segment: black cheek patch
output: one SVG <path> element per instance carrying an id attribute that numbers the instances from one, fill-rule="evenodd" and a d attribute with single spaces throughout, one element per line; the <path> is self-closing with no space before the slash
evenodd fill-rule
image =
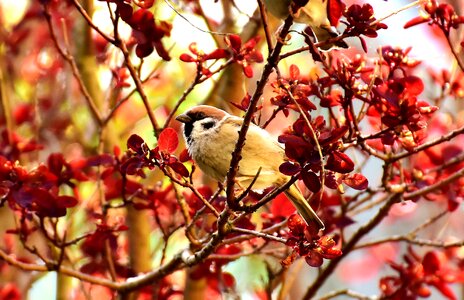
<path id="1" fill-rule="evenodd" d="M 191 138 L 191 134 L 193 129 L 193 124 L 191 123 L 188 123 L 184 124 L 184 132 L 186 139 L 187 137 L 187 141 L 190 145 Z"/>
<path id="2" fill-rule="evenodd" d="M 215 124 L 215 122 L 213 121 L 209 121 L 211 122 L 207 122 L 202 124 L 203 128 L 207 130 L 208 129 L 212 128 Z"/>

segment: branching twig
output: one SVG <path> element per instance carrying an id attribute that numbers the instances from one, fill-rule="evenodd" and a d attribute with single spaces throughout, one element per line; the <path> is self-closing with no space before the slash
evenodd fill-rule
<path id="1" fill-rule="evenodd" d="M 261 238 L 278 242 L 285 244 L 287 240 L 283 238 L 279 237 L 263 232 L 258 232 L 258 231 L 241 228 L 236 227 L 232 227 L 232 231 L 235 232 L 246 234 L 250 236 L 260 237 Z"/>
<path id="2" fill-rule="evenodd" d="M 93 22 L 91 18 L 77 0 L 72 0 L 72 2 L 76 8 L 83 17 L 87 22 L 90 27 L 91 27 L 102 36 L 105 40 L 114 45 L 115 44 L 115 40 L 111 37 L 98 28 Z"/>
<path id="3" fill-rule="evenodd" d="M 406 157 L 410 156 L 424 150 L 434 146 L 443 143 L 441 142 L 449 141 L 455 137 L 464 133 L 464 126 L 452 131 L 447 134 L 428 142 L 416 147 L 413 149 L 409 151 L 405 151 L 401 153 L 397 154 L 393 156 L 388 159 L 389 162 L 394 162 Z"/>
<path id="4" fill-rule="evenodd" d="M 458 179 L 463 176 L 464 176 L 464 168 L 462 168 L 462 169 L 455 173 L 449 176 L 445 179 L 440 180 L 440 181 L 423 188 L 409 193 L 404 194 L 403 198 L 406 200 L 410 200 L 420 196 L 423 196 L 427 194 L 445 186 Z"/>
<path id="5" fill-rule="evenodd" d="M 308 289 L 303 299 L 312 299 L 315 295 L 318 290 L 325 282 L 328 278 L 333 272 L 342 259 L 350 253 L 354 248 L 359 240 L 363 237 L 378 225 L 384 218 L 388 213 L 393 204 L 397 203 L 400 199 L 401 195 L 399 194 L 393 194 L 379 210 L 377 214 L 367 223 L 359 228 L 357 232 L 350 238 L 342 250 L 343 250 L 343 255 L 333 259 L 329 262 L 326 268 L 322 270 L 318 277 Z"/>
<path id="6" fill-rule="evenodd" d="M 245 114 L 243 123 L 240 129 L 238 138 L 232 157 L 229 170 L 227 174 L 226 188 L 227 194 L 227 202 L 231 208 L 236 208 L 238 203 L 234 203 L 234 197 L 233 193 L 235 182 L 235 178 L 238 171 L 238 166 L 241 159 L 241 152 L 245 142 L 247 132 L 257 104 L 263 93 L 264 88 L 272 71 L 277 65 L 279 61 L 279 55 L 283 45 L 283 41 L 293 23 L 293 19 L 291 15 L 288 16 L 281 30 L 280 35 L 281 40 L 278 41 L 275 47 L 268 57 L 268 61 L 264 67 L 261 77 L 257 84 L 256 90 L 251 98 L 246 114 Z"/>
<path id="7" fill-rule="evenodd" d="M 97 107 L 94 101 L 86 87 L 82 78 L 74 57 L 71 55 L 67 49 L 63 49 L 59 44 L 55 30 L 53 26 L 52 21 L 51 14 L 49 10 L 48 4 L 44 3 L 43 5 L 44 11 L 44 15 L 54 44 L 56 48 L 62 57 L 68 62 L 71 67 L 72 72 L 86 101 L 94 119 L 99 125 L 103 125 L 103 120 Z"/>

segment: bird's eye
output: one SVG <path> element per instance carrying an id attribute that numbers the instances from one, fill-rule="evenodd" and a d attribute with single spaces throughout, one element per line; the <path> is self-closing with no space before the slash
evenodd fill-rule
<path id="1" fill-rule="evenodd" d="M 213 127 L 215 123 L 216 122 L 210 121 L 208 122 L 206 122 L 202 124 L 203 128 L 205 129 L 209 129 Z"/>

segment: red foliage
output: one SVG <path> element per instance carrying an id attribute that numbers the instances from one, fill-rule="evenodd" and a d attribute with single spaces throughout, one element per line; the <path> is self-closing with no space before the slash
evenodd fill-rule
<path id="1" fill-rule="evenodd" d="M 318 237 L 317 230 L 315 227 L 308 226 L 299 215 L 293 214 L 288 220 L 288 227 L 290 231 L 290 236 L 287 241 L 287 245 L 293 248 L 293 253 L 280 263 L 284 266 L 288 267 L 297 257 L 295 254 L 301 257 L 304 257 L 309 266 L 315 267 L 319 267 L 323 264 L 323 259 L 332 259 L 341 256 L 342 252 L 333 237 L 326 236 Z"/>
<path id="2" fill-rule="evenodd" d="M 406 29 L 419 24 L 426 23 L 437 26 L 441 29 L 446 36 L 449 36 L 450 32 L 452 28 L 457 29 L 464 21 L 464 16 L 460 16 L 456 14 L 455 9 L 450 4 L 444 3 L 439 3 L 435 0 L 428 0 L 423 3 L 424 10 L 430 15 L 426 16 L 419 16 L 412 19 L 405 24 L 404 27 Z"/>
<path id="3" fill-rule="evenodd" d="M 336 190 L 345 178 L 340 175 L 349 173 L 354 170 L 354 163 L 347 155 L 337 149 L 342 145 L 340 141 L 348 130 L 348 127 L 344 126 L 337 128 L 329 129 L 325 127 L 325 122 L 320 115 L 315 120 L 308 124 L 305 118 L 301 117 L 293 124 L 292 129 L 279 137 L 279 142 L 285 144 L 285 150 L 287 157 L 294 163 L 286 162 L 280 168 L 281 172 L 288 175 L 293 175 L 299 173 L 299 177 L 312 192 L 318 192 L 321 187 L 321 159 L 318 147 L 321 147 L 320 151 L 328 158 L 324 166 L 326 173 L 323 175 L 328 178 L 324 181 L 326 186 Z M 363 189 L 367 188 L 367 180 L 362 174 L 356 174 L 357 183 L 350 181 L 349 176 L 347 182 L 357 189 Z M 318 137 L 317 144 L 314 139 L 314 135 Z M 306 117 L 310 120 L 310 115 Z"/>
<path id="4" fill-rule="evenodd" d="M 190 280 L 206 280 L 207 298 L 216 299 L 235 292 L 238 275 L 226 272 L 226 266 L 246 254 L 265 259 L 268 278 L 254 292 L 259 299 L 268 299 L 283 282 L 283 268 L 302 257 L 310 267 L 322 267 L 312 283 L 301 281 L 311 299 L 336 267 L 352 281 L 374 279 L 387 260 L 392 272 L 380 279 L 381 299 L 413 299 L 430 296 L 434 287 L 445 299 L 457 299 L 452 284 L 464 282 L 464 261 L 460 249 L 462 238 L 450 241 L 447 233 L 459 234 L 464 193 L 464 152 L 462 114 L 459 102 L 464 96 L 464 65 L 456 38 L 463 26 L 464 19 L 451 4 L 430 0 L 421 2 L 423 13 L 405 23 L 404 29 L 426 23 L 441 35 L 443 53 L 452 55 L 449 68 L 439 71 L 429 70 L 411 47 L 381 46 L 375 54 L 365 38 L 381 38 L 380 31 L 388 28 L 371 4 L 341 0 L 323 0 L 330 25 L 344 27 L 342 35 L 332 36 L 333 40 L 350 43 L 351 49 L 321 52 L 310 40 L 311 30 L 292 27 L 291 34 L 277 42 L 284 47 L 279 55 L 264 58 L 261 49 L 276 50 L 276 37 L 268 23 L 266 39 L 247 38 L 250 28 L 267 20 L 250 17 L 246 28 L 239 22 L 225 31 L 218 23 L 220 16 L 209 17 L 209 6 L 194 0 L 176 1 L 176 11 L 191 22 L 189 13 L 205 20 L 218 46 L 206 54 L 201 39 L 184 48 L 172 37 L 172 53 L 182 53 L 173 62 L 165 43 L 174 25 L 157 17 L 166 9 L 164 1 L 144 0 L 101 0 L 112 17 L 93 24 L 96 15 L 82 13 L 79 1 L 33 0 L 16 24 L 2 23 L 0 78 L 0 204 L 4 236 L 0 251 L 1 276 L 13 282 L 0 285 L 0 299 L 21 299 L 23 292 L 12 270 L 23 269 L 22 276 L 30 270 L 63 272 L 84 282 L 75 291 L 75 299 L 115 297 L 114 285 L 126 292 L 136 292 L 139 299 L 181 299 L 185 284 L 183 271 Z M 202 179 L 187 150 L 179 151 L 179 125 L 171 120 L 193 102 L 226 107 L 230 103 L 263 128 L 276 127 L 287 158 L 278 170 L 296 182 L 326 225 L 323 233 L 303 221 L 283 193 L 274 196 L 274 187 L 259 191 L 234 186 L 234 181 L 217 183 Z M 135 270 L 127 247 L 134 237 L 156 243 L 149 270 Z M 125 211 L 129 207 L 147 212 L 151 236 L 131 231 Z M 127 135 L 147 112 L 156 140 L 155 146 L 137 134 Z M 169 72 L 176 63 L 194 63 L 197 73 L 174 76 Z M 86 67 L 100 74 L 111 74 L 111 86 L 93 90 L 92 83 L 102 84 Z M 402 225 L 391 222 L 403 199 L 415 209 L 401 216 Z M 248 16 L 239 6 L 223 6 L 231 20 Z M 435 250 L 409 247 L 401 263 L 394 262 L 405 248 L 402 243 L 433 245 Z M 145 59 L 155 50 L 164 62 L 144 77 L 152 62 Z M 309 0 L 293 0 L 288 10 L 295 14 L 304 9 Z M 247 78 L 229 76 L 228 67 L 238 63 Z M 191 87 L 183 92 L 170 88 L 171 95 L 162 95 L 166 84 Z M 123 41 L 119 23 L 128 23 L 132 37 Z M 257 63 L 265 62 L 273 74 L 261 72 Z M 423 219 L 429 212 L 440 208 L 444 213 Z M 195 95 L 190 93 L 204 83 L 208 87 Z M 349 255 L 363 248 L 359 261 Z M 225 33 L 225 42 L 220 41 L 214 31 Z M 423 41 L 425 46 L 436 42 L 436 36 Z M 307 46 L 294 41 L 295 35 L 302 37 Z M 340 297 L 352 291 L 340 286 Z M 121 151 L 119 139 L 128 140 Z M 439 221 L 449 217 L 445 229 Z M 154 88 L 152 78 L 160 79 Z M 236 97 L 235 89 L 245 92 Z M 358 47 L 351 38 L 361 40 Z M 305 63 L 312 57 L 311 68 Z M 256 83 L 248 78 L 259 77 Z"/>
<path id="5" fill-rule="evenodd" d="M 18 300 L 22 299 L 22 295 L 20 291 L 15 285 L 11 283 L 8 283 L 0 287 L 0 299 L 9 300 Z"/>
<path id="6" fill-rule="evenodd" d="M 177 148 L 179 143 L 177 133 L 174 129 L 170 128 L 167 128 L 161 132 L 159 136 L 158 143 L 158 147 L 160 151 L 169 153 L 173 153 Z"/>
<path id="7" fill-rule="evenodd" d="M 253 77 L 253 70 L 251 64 L 256 62 L 259 63 L 263 62 L 263 57 L 257 46 L 259 39 L 259 37 L 252 38 L 244 44 L 242 46 L 242 39 L 237 35 L 232 34 L 225 38 L 226 43 L 232 51 L 233 57 L 234 62 L 235 62 L 242 66 L 245 76 L 249 78 Z"/>
<path id="8" fill-rule="evenodd" d="M 42 165 L 31 171 L 28 171 L 23 167 L 13 163 L 0 155 L 0 173 L 2 197 L 2 202 L 7 201 L 11 209 L 20 211 L 24 213 L 32 212 L 40 218 L 49 217 L 61 217 L 66 215 L 66 209 L 76 206 L 78 203 L 77 199 L 73 196 L 59 194 L 59 186 L 64 185 L 74 187 L 72 180 L 85 180 L 85 176 L 80 172 L 74 169 L 69 163 L 65 162 L 61 154 L 51 154 L 49 158 L 48 166 Z"/>
<path id="9" fill-rule="evenodd" d="M 213 75 L 213 72 L 207 67 L 205 63 L 209 60 L 216 60 L 226 58 L 230 56 L 229 52 L 227 50 L 219 48 L 208 54 L 204 53 L 203 51 L 198 48 L 197 43 L 193 43 L 188 46 L 190 51 L 195 57 L 191 56 L 190 54 L 184 53 L 180 55 L 179 60 L 186 62 L 193 62 L 197 64 L 197 68 L 200 73 L 205 76 L 209 77 Z"/>
<path id="10" fill-rule="evenodd" d="M 147 9 L 153 5 L 153 1 L 135 1 L 140 8 L 134 11 L 134 8 L 129 4 L 122 0 L 99 0 L 103 1 L 116 3 L 117 6 L 116 13 L 121 19 L 131 26 L 133 30 L 132 34 L 136 41 L 136 46 L 135 51 L 137 56 L 141 58 L 148 56 L 155 50 L 156 50 L 159 56 L 165 60 L 169 61 L 170 57 L 162 42 L 163 38 L 170 35 L 172 25 L 165 21 L 160 21 L 156 22 L 153 13 Z"/>
<path id="11" fill-rule="evenodd" d="M 383 277 L 380 281 L 380 287 L 384 296 L 394 299 L 415 299 L 418 297 L 426 297 L 430 296 L 431 292 L 429 288 L 431 286 L 436 288 L 442 295 L 448 299 L 453 300 L 457 298 L 452 290 L 449 286 L 449 283 L 454 282 L 454 278 L 453 273 L 447 268 L 437 252 L 428 252 L 421 258 L 412 248 L 408 248 L 408 254 L 404 255 L 405 265 L 400 265 L 393 262 L 388 263 L 398 274 L 398 276 L 389 276 Z"/>
<path id="12" fill-rule="evenodd" d="M 389 27 L 385 24 L 380 22 L 376 22 L 376 18 L 374 16 L 374 11 L 371 5 L 366 3 L 361 6 L 357 4 L 353 4 L 345 10 L 343 14 L 347 21 L 341 21 L 347 25 L 347 27 L 343 33 L 351 36 L 355 36 L 359 38 L 362 45 L 364 51 L 367 52 L 367 48 L 365 40 L 360 35 L 364 35 L 368 37 L 373 38 L 377 37 L 377 31 L 381 29 L 386 29 Z"/>

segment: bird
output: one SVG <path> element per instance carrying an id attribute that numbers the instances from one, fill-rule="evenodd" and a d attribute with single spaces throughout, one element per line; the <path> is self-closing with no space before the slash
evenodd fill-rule
<path id="1" fill-rule="evenodd" d="M 329 0 L 310 0 L 295 13 L 293 15 L 295 22 L 308 25 L 312 30 L 315 36 L 317 42 L 325 41 L 331 38 L 339 36 L 339 33 L 335 27 L 330 24 L 327 13 L 327 5 Z M 264 0 L 266 8 L 271 14 L 278 18 L 283 20 L 287 18 L 290 13 L 291 8 L 290 8 L 292 0 Z M 348 48 L 348 45 L 342 40 L 325 45 L 319 48 L 325 51 L 335 48 Z"/>
<path id="2" fill-rule="evenodd" d="M 225 180 L 243 121 L 243 118 L 229 114 L 225 111 L 212 106 L 204 105 L 198 105 L 177 116 L 176 120 L 183 123 L 183 135 L 188 152 L 200 169 L 208 176 L 220 182 Z M 273 186 L 282 186 L 290 180 L 289 176 L 282 174 L 279 170 L 279 166 L 287 160 L 284 149 L 268 132 L 255 124 L 251 123 L 247 133 L 245 143 L 242 149 L 237 175 L 235 179 L 238 186 L 246 189 L 255 180 L 252 187 L 253 191 Z M 308 225 L 314 222 L 321 231 L 325 229 L 324 224 L 306 200 L 296 185 L 292 184 L 285 192 L 286 196 L 290 199 L 298 212 Z"/>

